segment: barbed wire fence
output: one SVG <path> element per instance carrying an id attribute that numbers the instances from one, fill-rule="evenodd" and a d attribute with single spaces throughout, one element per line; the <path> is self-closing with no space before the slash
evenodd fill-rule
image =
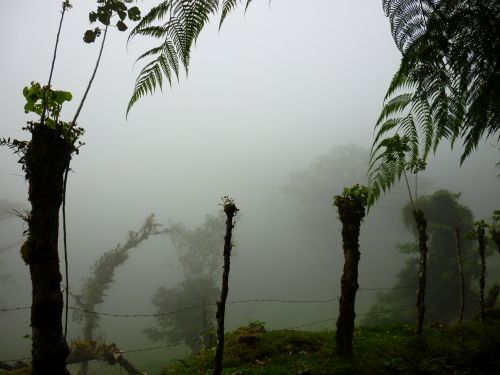
<path id="1" fill-rule="evenodd" d="M 161 313 L 128 314 L 92 311 L 71 306 L 67 307 L 72 310 L 88 314 L 92 314 L 109 317 L 120 318 L 165 317 L 211 306 L 215 306 L 217 302 L 188 306 L 184 308 Z M 326 304 L 339 301 L 340 296 L 324 299 L 291 299 L 261 298 L 234 300 L 226 302 L 229 305 L 233 305 L 251 303 L 270 303 L 293 304 Z M 199 341 L 201 337 L 197 337 L 189 340 L 183 340 L 173 343 L 156 346 L 145 347 L 136 349 L 120 350 L 120 353 L 133 353 L 164 349 L 175 347 Z M 338 317 L 333 317 L 324 319 L 312 321 L 293 326 L 274 329 L 272 330 L 295 330 L 334 321 Z M 396 290 L 412 289 L 416 290 L 416 286 L 404 286 L 402 287 L 376 287 L 366 288 L 362 287 L 358 288 L 358 292 L 370 292 Z M 415 311 L 415 308 L 388 310 L 362 313 L 356 313 L 357 317 L 363 316 L 378 315 Z M 31 306 L 21 306 L 19 307 L 9 307 L 0 309 L 0 313 L 20 311 L 31 309 Z M 5 360 L 0 360 L 0 363 L 8 363 L 31 360 L 30 356 L 25 356 L 20 358 Z M 442 287 L 436 286 L 428 286 L 427 289 L 446 289 L 457 288 L 460 286 L 446 286 Z"/>

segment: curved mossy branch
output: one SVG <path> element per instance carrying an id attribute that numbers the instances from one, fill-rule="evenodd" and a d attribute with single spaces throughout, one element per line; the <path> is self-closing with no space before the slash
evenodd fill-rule
<path id="1" fill-rule="evenodd" d="M 145 219 L 141 228 L 137 231 L 129 231 L 127 240 L 123 245 L 119 245 L 115 248 L 106 252 L 97 260 L 92 268 L 92 275 L 87 278 L 82 285 L 80 294 L 74 296 L 77 305 L 82 309 L 88 311 L 94 311 L 95 307 L 103 302 L 106 290 L 110 288 L 116 268 L 121 265 L 129 258 L 129 250 L 137 247 L 151 236 L 165 233 L 156 222 L 153 213 Z M 98 326 L 99 315 L 77 312 L 74 319 L 80 322 L 84 320 L 84 325 L 83 334 L 85 340 L 93 340 L 93 332 Z"/>
<path id="2" fill-rule="evenodd" d="M 129 231 L 128 238 L 126 243 L 104 253 L 95 263 L 92 270 L 92 275 L 85 280 L 83 284 L 79 295 L 72 295 L 79 307 L 87 312 L 75 311 L 74 318 L 77 322 L 83 322 L 83 338 L 86 340 L 93 340 L 93 335 L 95 330 L 99 325 L 99 316 L 90 312 L 95 310 L 96 305 L 100 304 L 104 301 L 105 291 L 109 289 L 113 279 L 114 273 L 116 268 L 124 263 L 128 258 L 130 249 L 138 247 L 143 242 L 153 235 L 165 233 L 165 231 L 160 229 L 161 226 L 155 222 L 154 214 L 150 214 L 145 220 L 141 228 L 137 231 Z M 82 374 L 87 374 L 88 365 L 84 363 L 79 373 Z"/>
<path id="3" fill-rule="evenodd" d="M 131 362 L 124 358 L 123 353 L 114 343 L 110 344 L 105 344 L 107 343 L 91 340 L 75 340 L 70 345 L 70 353 L 67 360 L 67 364 L 88 363 L 86 362 L 94 360 L 106 363 L 113 366 L 117 364 L 121 366 L 129 375 L 144 375 L 145 373 L 137 369 Z"/>

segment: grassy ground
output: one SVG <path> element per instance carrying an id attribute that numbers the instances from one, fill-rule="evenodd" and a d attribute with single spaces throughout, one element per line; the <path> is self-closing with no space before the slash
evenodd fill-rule
<path id="1" fill-rule="evenodd" d="M 256 322 L 227 334 L 224 356 L 224 375 L 300 375 L 361 374 L 365 375 L 402 374 L 406 375 L 419 374 L 489 375 L 500 374 L 500 312 L 496 311 L 497 317 L 489 319 L 483 324 L 476 321 L 467 322 L 461 331 L 456 327 L 438 325 L 425 327 L 423 337 L 416 337 L 413 333 L 414 326 L 398 324 L 357 328 L 354 337 L 354 355 L 351 359 L 340 358 L 335 355 L 335 335 L 333 331 L 314 332 L 287 330 L 266 331 L 262 323 Z M 175 375 L 209 375 L 213 364 L 214 350 L 208 349 L 195 356 L 175 361 L 160 372 L 149 369 L 148 374 Z M 29 374 L 29 370 L 24 369 L 18 372 L 7 372 L 0 370 L 0 375 Z"/>
<path id="2" fill-rule="evenodd" d="M 360 328 L 356 330 L 354 340 L 354 355 L 352 359 L 343 359 L 335 356 L 335 338 L 333 332 L 307 332 L 284 330 L 266 332 L 262 325 L 256 324 L 241 328 L 227 335 L 223 375 L 260 375 L 269 374 L 276 375 L 383 374 L 500 374 L 500 320 L 491 320 L 484 324 L 477 322 L 467 322 L 461 332 L 455 327 L 427 327 L 422 338 L 415 337 L 412 327 L 405 325 L 391 325 Z M 211 373 L 213 350 L 207 350 L 197 355 L 175 363 L 163 370 L 162 375 L 207 375 Z"/>

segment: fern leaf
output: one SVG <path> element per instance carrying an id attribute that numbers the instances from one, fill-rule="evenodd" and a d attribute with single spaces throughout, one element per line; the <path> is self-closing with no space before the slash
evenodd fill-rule
<path id="1" fill-rule="evenodd" d="M 158 84 L 161 86 L 161 73 L 158 76 L 158 70 L 161 69 L 158 64 L 158 60 L 155 60 L 146 65 L 141 71 L 136 81 L 133 94 L 128 104 L 127 109 L 127 116 L 134 104 L 143 96 L 147 94 L 153 94 Z M 160 79 L 158 82 L 158 77 L 160 77 Z"/>
<path id="2" fill-rule="evenodd" d="M 222 10 L 220 19 L 219 24 L 219 31 L 226 17 L 236 6 L 239 2 L 239 0 L 224 0 L 222 4 Z M 247 1 L 247 5 L 248 7 L 248 3 Z"/>
<path id="3" fill-rule="evenodd" d="M 163 19 L 171 10 L 172 0 L 166 0 L 151 9 L 148 13 L 141 18 L 141 19 L 132 30 L 128 38 L 128 42 L 132 38 L 138 34 L 141 34 L 141 30 L 153 24 L 155 21 Z"/>

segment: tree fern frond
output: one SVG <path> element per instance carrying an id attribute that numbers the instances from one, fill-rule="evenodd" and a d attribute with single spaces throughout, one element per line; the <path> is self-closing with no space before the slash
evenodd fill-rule
<path id="1" fill-rule="evenodd" d="M 246 1 L 244 12 L 246 13 L 249 6 L 252 1 L 253 0 L 247 0 L 247 3 Z M 269 0 L 269 4 L 271 1 L 272 0 Z"/>
<path id="2" fill-rule="evenodd" d="M 411 112 L 414 113 L 416 122 L 419 127 L 419 132 L 424 141 L 421 152 L 422 154 L 421 158 L 425 161 L 426 160 L 431 149 L 433 149 L 435 133 L 435 128 L 433 120 L 431 113 L 431 108 L 428 101 L 426 97 L 420 97 L 413 105 Z"/>
<path id="3" fill-rule="evenodd" d="M 147 94 L 153 94 L 158 84 L 161 88 L 162 83 L 161 68 L 157 59 L 146 65 L 141 71 L 136 81 L 134 89 L 134 93 L 129 101 L 127 108 L 127 114 L 138 99 Z"/>
<path id="4" fill-rule="evenodd" d="M 173 42 L 171 40 L 167 39 L 162 46 L 163 56 L 164 56 L 169 67 L 172 68 L 175 74 L 177 79 L 179 79 L 179 74 L 180 66 L 177 51 L 175 47 Z"/>
<path id="5" fill-rule="evenodd" d="M 155 21 L 163 19 L 171 10 L 172 0 L 166 0 L 151 9 L 146 15 L 145 14 L 132 30 L 129 35 L 128 42 L 132 38 L 138 34 L 142 34 L 139 31 L 149 26 L 155 22 Z"/>
<path id="6" fill-rule="evenodd" d="M 377 121 L 376 128 L 381 122 L 385 120 L 389 117 L 400 113 L 405 110 L 410 103 L 413 95 L 410 93 L 405 93 L 398 95 L 391 99 L 384 105 L 381 113 Z"/>
<path id="7" fill-rule="evenodd" d="M 220 19 L 219 24 L 219 31 L 226 17 L 236 6 L 240 1 L 241 0 L 224 0 L 222 4 L 222 10 Z M 248 3 L 247 1 L 247 5 L 248 7 Z"/>
<path id="8" fill-rule="evenodd" d="M 163 48 L 162 46 L 158 46 L 160 47 L 155 47 L 145 52 L 138 57 L 135 62 L 137 63 L 139 61 L 147 57 L 160 54 L 162 52 Z"/>
<path id="9" fill-rule="evenodd" d="M 407 154 L 409 158 L 408 164 L 413 166 L 419 157 L 419 136 L 416 124 L 412 113 L 410 113 L 400 122 L 400 130 L 403 137 L 407 140 L 407 144 L 409 148 Z"/>
<path id="10" fill-rule="evenodd" d="M 415 88 L 416 84 L 411 78 L 406 70 L 406 68 L 403 60 L 398 70 L 393 77 L 391 81 L 388 89 L 384 98 L 384 101 L 386 101 L 399 90 L 411 90 Z"/>
<path id="11" fill-rule="evenodd" d="M 401 51 L 405 51 L 410 44 L 425 32 L 429 15 L 434 9 L 440 0 L 383 0 L 383 6 L 384 12 L 390 21 L 392 34 L 397 46 Z"/>
<path id="12" fill-rule="evenodd" d="M 207 25 L 211 17 L 217 13 L 220 1 L 222 4 L 222 13 L 219 27 L 230 11 L 234 9 L 239 1 L 236 0 L 164 0 L 148 12 L 131 32 L 129 40 L 138 35 L 163 39 L 163 43 L 141 54 L 137 61 L 150 57 L 154 59 L 144 67 L 137 78 L 135 87 L 127 108 L 127 114 L 136 101 L 144 95 L 153 93 L 157 85 L 161 84 L 161 80 L 157 75 L 159 71 L 162 77 L 166 77 L 170 83 L 174 74 L 178 79 L 181 66 L 188 73 L 191 54 L 191 50 L 203 28 Z M 252 0 L 247 0 L 245 11 L 248 7 Z"/>
<path id="13" fill-rule="evenodd" d="M 136 35 L 146 36 L 151 37 L 158 39 L 165 37 L 168 34 L 169 30 L 167 27 L 163 26 L 148 26 L 141 29 L 136 30 Z"/>
<path id="14" fill-rule="evenodd" d="M 376 133 L 370 156 L 369 171 L 370 186 L 374 186 L 371 203 L 396 180 L 407 167 L 420 163 L 420 154 L 424 162 L 431 150 L 435 152 L 440 140 L 449 139 L 453 145 L 460 138 L 463 142 L 464 149 L 461 162 L 477 147 L 481 139 L 497 135 L 500 140 L 500 44 L 495 36 L 500 35 L 500 2 L 496 0 L 383 0 L 383 8 L 390 21 L 392 34 L 397 46 L 403 53 L 400 65 L 388 88 L 381 113 L 375 127 Z M 404 139 L 408 147 L 395 152 L 398 138 Z"/>

